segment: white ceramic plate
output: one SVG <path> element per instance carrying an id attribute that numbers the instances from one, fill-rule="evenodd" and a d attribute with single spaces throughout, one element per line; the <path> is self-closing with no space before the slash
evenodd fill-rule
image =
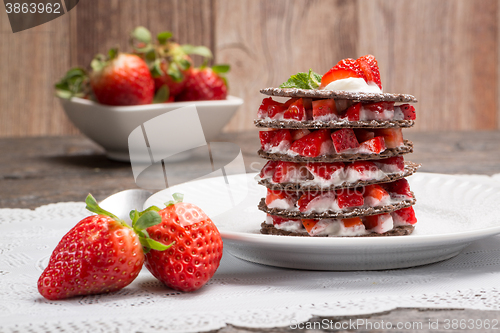
<path id="1" fill-rule="evenodd" d="M 147 200 L 145 206 L 159 205 L 171 199 L 171 193 L 180 192 L 185 194 L 184 202 L 191 202 L 199 206 L 213 219 L 220 231 L 224 241 L 224 250 L 239 258 L 261 264 L 290 268 L 316 270 L 375 270 L 401 268 L 427 264 L 452 258 L 473 241 L 500 233 L 500 186 L 493 181 L 469 180 L 461 176 L 422 173 L 418 173 L 408 178 L 418 202 L 414 207 L 418 221 L 415 231 L 410 236 L 357 238 L 319 238 L 264 235 L 259 233 L 260 225 L 265 219 L 265 214 L 256 208 L 261 197 L 265 196 L 265 188 L 256 184 L 253 174 L 232 175 L 228 177 L 230 188 L 226 186 L 222 178 L 211 178 L 178 185 L 157 193 Z M 228 194 L 230 190 L 233 194 L 233 201 Z"/>

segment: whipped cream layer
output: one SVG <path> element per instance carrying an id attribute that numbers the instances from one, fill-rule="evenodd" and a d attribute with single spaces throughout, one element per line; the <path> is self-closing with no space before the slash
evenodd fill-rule
<path id="1" fill-rule="evenodd" d="M 382 93 L 383 92 L 376 84 L 372 82 L 368 83 L 362 78 L 348 78 L 344 79 L 333 81 L 323 88 L 323 90 L 335 91 L 339 90 L 351 92 L 378 93 Z"/>

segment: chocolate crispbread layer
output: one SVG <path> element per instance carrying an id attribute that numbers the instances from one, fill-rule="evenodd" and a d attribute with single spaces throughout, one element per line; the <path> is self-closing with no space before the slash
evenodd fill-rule
<path id="1" fill-rule="evenodd" d="M 356 101 L 363 101 L 378 102 L 383 101 L 413 103 L 419 102 L 414 96 L 406 94 L 380 93 L 366 93 L 360 92 L 334 91 L 313 89 L 281 88 L 271 88 L 265 88 L 260 90 L 261 93 L 266 95 L 284 97 L 294 97 L 317 98 L 325 98 L 344 99 Z"/>
<path id="2" fill-rule="evenodd" d="M 334 211 L 330 210 L 319 213 L 315 212 L 309 213 L 302 213 L 299 211 L 290 211 L 285 209 L 275 208 L 268 208 L 265 202 L 265 198 L 261 198 L 258 208 L 262 211 L 268 214 L 288 218 L 314 219 L 335 218 L 345 218 L 360 217 L 370 215 L 375 215 L 393 212 L 394 211 L 414 205 L 416 202 L 415 196 L 411 199 L 407 199 L 395 204 L 387 205 L 379 207 L 356 207 L 343 211 Z"/>
<path id="3" fill-rule="evenodd" d="M 350 188 L 369 185 L 374 184 L 390 182 L 403 178 L 407 177 L 411 175 L 418 170 L 421 165 L 406 160 L 405 164 L 404 173 L 399 175 L 395 174 L 391 175 L 387 175 L 383 178 L 378 180 L 368 180 L 364 181 L 360 180 L 353 183 L 344 182 L 344 183 L 337 185 L 333 185 L 326 187 L 322 187 L 318 185 L 304 185 L 304 183 L 273 183 L 268 179 L 261 179 L 258 183 L 272 190 L 295 191 L 316 191 L 320 190 L 327 191 L 339 189 L 344 188 Z"/>
<path id="4" fill-rule="evenodd" d="M 385 120 L 381 121 L 377 120 L 353 121 L 349 121 L 333 120 L 328 122 L 315 120 L 298 121 L 284 120 L 271 120 L 257 119 L 253 121 L 256 127 L 264 128 L 287 129 L 318 129 L 357 128 L 408 128 L 414 125 L 414 120 Z"/>
<path id="5" fill-rule="evenodd" d="M 375 233 L 371 233 L 363 235 L 355 236 L 333 236 L 336 237 L 373 237 L 396 236 L 401 236 L 410 235 L 414 229 L 414 225 L 405 225 L 403 226 L 397 226 L 390 230 L 386 232 L 381 234 Z M 274 226 L 264 222 L 261 224 L 261 228 L 260 232 L 263 234 L 275 235 L 288 236 L 294 236 L 313 237 L 308 234 L 305 230 L 302 232 L 295 232 L 287 231 L 275 228 Z M 315 236 L 318 237 L 329 237 L 327 236 Z"/>
<path id="6" fill-rule="evenodd" d="M 270 153 L 266 152 L 261 149 L 258 152 L 259 156 L 267 160 L 295 162 L 340 162 L 338 161 L 347 162 L 361 160 L 368 160 L 383 159 L 406 154 L 413 152 L 413 142 L 404 139 L 404 146 L 395 148 L 389 148 L 378 154 L 365 154 L 361 153 L 355 154 L 337 154 L 314 157 L 307 157 L 298 155 L 292 156 L 280 153 Z"/>

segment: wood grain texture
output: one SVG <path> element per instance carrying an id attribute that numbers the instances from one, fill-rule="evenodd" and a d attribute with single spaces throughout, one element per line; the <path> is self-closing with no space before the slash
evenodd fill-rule
<path id="1" fill-rule="evenodd" d="M 291 74 L 311 68 L 323 74 L 339 60 L 346 57 L 356 57 L 370 53 L 377 56 L 385 92 L 414 94 L 420 101 L 417 105 L 418 119 L 415 129 L 420 130 L 465 130 L 498 128 L 498 1 L 486 0 L 473 1 L 459 0 L 370 0 L 342 1 L 245 1 L 230 2 L 218 0 L 216 11 L 228 19 L 216 21 L 217 60 L 231 63 L 234 69 L 230 76 L 231 93 L 244 98 L 246 103 L 226 129 L 232 131 L 248 128 L 263 97 L 257 93 L 260 88 L 278 85 L 286 80 Z"/>
<path id="2" fill-rule="evenodd" d="M 108 49 L 118 46 L 122 50 L 129 50 L 129 34 L 137 26 L 142 25 L 149 29 L 154 35 L 162 31 L 171 31 L 176 39 L 184 44 L 203 45 L 213 48 L 212 26 L 214 19 L 214 13 L 212 0 L 108 0 L 82 1 L 78 4 L 77 25 L 78 53 L 78 63 L 87 66 L 97 53 L 105 53 Z"/>
<path id="3" fill-rule="evenodd" d="M 40 26 L 13 34 L 6 14 L 3 10 L 0 14 L 1 27 L 0 38 L 0 70 L 1 74 L 0 89 L 0 136 L 4 137 L 15 136 L 52 135 L 73 134 L 77 132 L 63 113 L 53 92 L 53 83 L 69 68 L 69 34 L 67 29 L 70 18 L 67 14 Z"/>
<path id="4" fill-rule="evenodd" d="M 311 69 L 323 74 L 340 59 L 371 53 L 378 58 L 385 92 L 414 94 L 420 100 L 417 105 L 418 119 L 415 127 L 416 131 L 449 130 L 483 130 L 500 129 L 500 89 L 499 78 L 500 34 L 500 0 L 351 0 L 237 0 L 83 0 L 68 14 L 48 23 L 13 35 L 5 11 L 0 12 L 0 137 L 74 134 L 78 132 L 66 117 L 53 93 L 53 84 L 73 65 L 87 66 L 96 53 L 104 53 L 111 47 L 118 46 L 123 50 L 127 49 L 129 32 L 137 25 L 144 25 L 155 33 L 169 29 L 180 42 L 212 47 L 216 63 L 228 63 L 233 67 L 228 76 L 231 94 L 243 98 L 246 102 L 224 130 L 239 131 L 252 128 L 256 111 L 263 97 L 258 91 L 264 87 L 277 86 L 294 73 Z"/>

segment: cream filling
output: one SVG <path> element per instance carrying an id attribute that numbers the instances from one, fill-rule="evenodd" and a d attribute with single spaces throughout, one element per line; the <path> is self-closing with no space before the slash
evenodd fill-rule
<path id="1" fill-rule="evenodd" d="M 378 93 L 382 93 L 382 91 L 376 84 L 372 82 L 368 83 L 362 78 L 345 78 L 347 79 L 342 79 L 334 81 L 328 84 L 323 90 L 327 90 L 334 91 L 339 90 L 351 92 L 355 92 Z"/>

